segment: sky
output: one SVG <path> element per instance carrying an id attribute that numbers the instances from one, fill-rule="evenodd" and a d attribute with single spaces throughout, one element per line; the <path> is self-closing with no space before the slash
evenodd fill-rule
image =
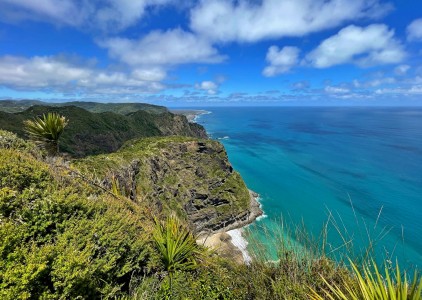
<path id="1" fill-rule="evenodd" d="M 174 107 L 225 106 L 326 106 L 422 106 L 422 0 L 206 0 L 202 1 L 178 0 L 0 0 L 0 99 L 37 99 L 56 102 L 71 101 L 130 102 L 146 102 Z"/>

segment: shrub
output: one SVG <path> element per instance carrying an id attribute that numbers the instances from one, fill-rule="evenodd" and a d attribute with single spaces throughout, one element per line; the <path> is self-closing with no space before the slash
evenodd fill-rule
<path id="1" fill-rule="evenodd" d="M 65 299 L 86 298 L 95 299 L 118 296 L 127 292 L 131 278 L 145 275 L 157 267 L 154 258 L 154 251 L 151 246 L 152 222 L 147 218 L 142 206 L 123 198 L 116 199 L 108 193 L 103 193 L 98 189 L 94 195 L 86 193 L 96 189 L 73 177 L 72 173 L 61 171 L 36 159 L 27 153 L 9 149 L 0 149 L 0 299 L 7 299 Z"/>

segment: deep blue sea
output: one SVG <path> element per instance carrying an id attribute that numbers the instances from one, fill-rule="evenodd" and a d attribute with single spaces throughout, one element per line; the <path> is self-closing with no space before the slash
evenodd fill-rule
<path id="1" fill-rule="evenodd" d="M 335 216 L 343 232 L 347 230 L 347 236 L 352 239 L 356 249 L 367 246 L 367 236 L 376 241 L 375 252 L 377 256 L 391 256 L 407 266 L 422 265 L 422 108 L 327 108 L 305 107 L 296 108 L 276 107 L 235 108 L 206 108 L 212 113 L 200 116 L 197 122 L 203 125 L 213 139 L 219 139 L 225 146 L 231 163 L 242 176 L 249 188 L 260 193 L 262 206 L 267 216 L 257 222 L 271 228 L 280 224 L 280 217 L 294 223 L 303 222 L 309 232 L 318 235 L 330 212 Z M 334 245 L 342 242 L 336 230 L 331 230 L 328 239 Z"/>

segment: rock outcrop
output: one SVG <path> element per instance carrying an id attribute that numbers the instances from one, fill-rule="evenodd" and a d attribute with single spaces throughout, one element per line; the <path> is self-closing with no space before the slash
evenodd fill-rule
<path id="1" fill-rule="evenodd" d="M 173 211 L 185 218 L 195 232 L 201 234 L 226 230 L 243 226 L 251 222 L 262 213 L 254 197 L 248 190 L 239 173 L 235 172 L 229 162 L 223 145 L 216 141 L 177 137 L 166 137 L 164 138 L 148 138 L 128 142 L 116 153 L 85 158 L 75 164 L 80 168 L 94 170 L 96 174 L 104 177 L 104 186 L 110 188 L 113 180 L 118 182 L 122 190 L 134 201 L 148 201 L 159 209 L 166 212 Z"/>

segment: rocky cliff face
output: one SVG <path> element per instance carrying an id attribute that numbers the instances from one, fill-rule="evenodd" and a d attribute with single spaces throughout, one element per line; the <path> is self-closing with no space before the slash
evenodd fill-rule
<path id="1" fill-rule="evenodd" d="M 177 137 L 168 137 L 164 138 L 150 138 L 129 142 L 116 153 L 87 158 L 75 163 L 79 168 L 88 169 L 104 176 L 103 184 L 110 188 L 113 180 L 119 184 L 122 190 L 135 201 L 148 201 L 162 211 L 175 211 L 181 216 L 187 219 L 193 230 L 199 233 L 215 232 L 242 226 L 254 220 L 261 212 L 257 203 L 248 190 L 239 174 L 234 171 L 228 160 L 223 146 L 216 141 Z"/>

